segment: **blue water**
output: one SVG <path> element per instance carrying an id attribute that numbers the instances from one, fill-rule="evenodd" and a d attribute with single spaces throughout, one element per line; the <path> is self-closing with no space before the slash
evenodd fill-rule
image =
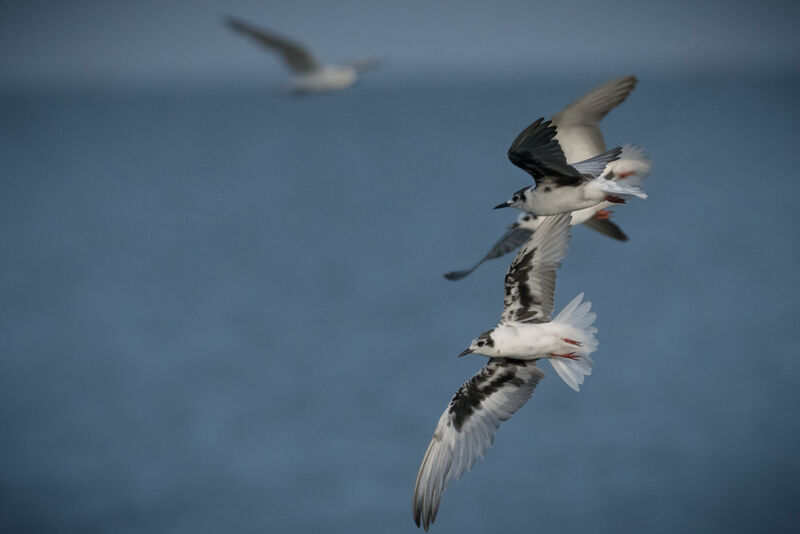
<path id="1" fill-rule="evenodd" d="M 483 364 L 482 357 L 455 358 L 472 337 L 496 323 L 502 304 L 502 277 L 511 257 L 489 263 L 463 282 L 447 282 L 440 274 L 472 264 L 515 216 L 489 209 L 529 180 L 504 155 L 514 135 L 535 118 L 550 114 L 605 79 L 524 80 L 461 84 L 410 82 L 398 87 L 366 83 L 338 94 L 300 99 L 256 88 L 5 93 L 0 96 L 0 429 L 0 528 L 10 532 L 412 532 L 411 499 L 416 472 L 438 417 L 457 387 Z M 632 239 L 620 244 L 579 226 L 558 277 L 556 308 L 584 290 L 598 312 L 599 340 L 595 372 L 576 395 L 550 370 L 529 404 L 503 426 L 486 458 L 446 492 L 433 532 L 784 532 L 796 529 L 800 474 L 798 303 L 797 126 L 800 122 L 800 77 L 781 79 L 643 79 L 633 96 L 604 121 L 608 144 L 636 141 L 655 159 L 647 199 L 616 209 L 615 219 Z"/>

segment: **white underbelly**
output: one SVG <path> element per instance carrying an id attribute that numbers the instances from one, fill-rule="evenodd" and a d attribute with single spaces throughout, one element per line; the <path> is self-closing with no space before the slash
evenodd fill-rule
<path id="1" fill-rule="evenodd" d="M 355 71 L 351 69 L 326 68 L 315 72 L 296 76 L 293 81 L 293 89 L 301 91 L 314 91 L 342 89 L 348 87 L 354 83 L 356 79 Z"/>
<path id="2" fill-rule="evenodd" d="M 549 357 L 554 348 L 559 345 L 553 331 L 551 323 L 538 323 L 534 324 L 517 323 L 498 327 L 500 331 L 496 331 L 494 336 L 497 349 L 505 357 L 529 360 Z"/>
<path id="3" fill-rule="evenodd" d="M 547 191 L 536 189 L 533 196 L 526 205 L 526 210 L 538 215 L 554 215 L 578 210 L 591 207 L 603 200 L 602 196 L 598 198 L 587 198 L 584 193 L 587 187 L 560 187 L 546 186 L 552 189 Z"/>

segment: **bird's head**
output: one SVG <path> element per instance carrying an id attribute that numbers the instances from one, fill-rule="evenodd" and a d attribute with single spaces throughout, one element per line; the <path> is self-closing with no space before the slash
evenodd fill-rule
<path id="1" fill-rule="evenodd" d="M 497 350 L 495 341 L 492 335 L 492 330 L 489 330 L 472 340 L 468 349 L 464 350 L 459 356 L 460 357 L 473 353 L 480 354 L 487 356 L 497 356 Z"/>
<path id="2" fill-rule="evenodd" d="M 543 217 L 535 215 L 526 211 L 520 213 L 517 219 L 516 223 L 518 227 L 523 228 L 529 229 L 534 231 L 539 228 L 544 219 Z"/>
<path id="3" fill-rule="evenodd" d="M 530 194 L 531 188 L 527 187 L 517 191 L 505 202 L 498 205 L 493 208 L 498 209 L 508 207 L 513 207 L 519 209 L 523 209 L 527 199 Z"/>

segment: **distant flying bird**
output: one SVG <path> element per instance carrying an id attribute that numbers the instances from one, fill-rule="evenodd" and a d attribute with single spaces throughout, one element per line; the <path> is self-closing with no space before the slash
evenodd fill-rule
<path id="1" fill-rule="evenodd" d="M 541 117 L 520 133 L 509 148 L 508 156 L 512 163 L 529 173 L 535 181 L 535 187 L 527 187 L 515 192 L 508 201 L 500 204 L 494 208 L 514 207 L 538 215 L 553 215 L 595 206 L 601 202 L 624 203 L 626 197 L 635 196 L 646 199 L 646 194 L 637 187 L 627 186 L 602 177 L 608 163 L 618 160 L 623 148 L 618 147 L 586 160 L 569 165 L 555 136 L 557 131 L 550 121 Z"/>
<path id="2" fill-rule="evenodd" d="M 552 122 L 557 128 L 556 136 L 568 162 L 580 161 L 604 152 L 606 147 L 599 124 L 608 112 L 626 99 L 636 86 L 638 79 L 631 75 L 606 82 L 573 102 L 552 117 Z M 494 244 L 486 255 L 469 269 L 450 272 L 443 275 L 450 280 L 459 280 L 467 276 L 485 261 L 500 257 L 515 249 L 528 239 L 531 234 L 546 218 L 523 212 L 501 238 Z M 624 180 L 627 185 L 638 186 L 649 174 L 653 163 L 640 147 L 629 144 L 624 146 L 619 160 L 609 163 L 606 168 L 606 178 L 617 181 Z M 610 219 L 611 213 L 607 208 L 613 203 L 605 201 L 594 206 L 573 212 L 571 225 L 583 224 L 605 235 L 621 241 L 628 239 L 624 232 Z"/>
<path id="3" fill-rule="evenodd" d="M 371 58 L 362 59 L 339 65 L 325 64 L 319 62 L 309 50 L 303 46 L 288 39 L 263 29 L 255 27 L 233 17 L 228 16 L 225 20 L 228 26 L 232 29 L 251 38 L 260 44 L 279 53 L 293 74 L 292 89 L 297 92 L 310 92 L 328 90 L 344 89 L 355 83 L 359 72 L 377 68 L 378 60 Z"/>
<path id="4" fill-rule="evenodd" d="M 472 353 L 489 356 L 489 361 L 475 376 L 461 386 L 440 418 L 421 465 L 415 484 L 412 509 L 415 523 L 427 530 L 436 517 L 443 491 L 451 480 L 460 478 L 488 449 L 499 426 L 527 402 L 537 384 L 545 375 L 537 366 L 537 361 L 546 358 L 565 382 L 577 391 L 594 365 L 589 355 L 597 348 L 596 329 L 592 325 L 596 317 L 589 302 L 582 302 L 583 294 L 578 295 L 552 321 L 556 272 L 566 252 L 569 239 L 570 214 L 562 214 L 547 219 L 518 253 L 506 274 L 504 306 L 499 324 L 475 338 L 461 356 Z"/>

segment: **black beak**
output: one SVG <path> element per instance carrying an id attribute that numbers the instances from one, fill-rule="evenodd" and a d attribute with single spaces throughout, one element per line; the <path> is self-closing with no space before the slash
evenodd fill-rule
<path id="1" fill-rule="evenodd" d="M 492 209 L 498 209 L 508 207 L 512 204 L 509 202 L 505 202 L 500 204 L 499 204 Z"/>
<path id="2" fill-rule="evenodd" d="M 469 354 L 473 353 L 473 350 L 471 349 L 466 349 L 459 354 L 459 358 Z"/>

